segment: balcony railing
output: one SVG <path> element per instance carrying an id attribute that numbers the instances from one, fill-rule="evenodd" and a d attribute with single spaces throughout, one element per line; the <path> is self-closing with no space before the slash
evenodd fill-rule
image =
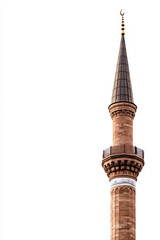
<path id="1" fill-rule="evenodd" d="M 103 151 L 103 158 L 105 158 L 110 155 L 119 154 L 123 153 L 134 154 L 138 156 L 139 157 L 144 159 L 144 151 L 141 149 L 135 146 L 129 145 L 119 145 L 115 146 L 112 146 Z"/>

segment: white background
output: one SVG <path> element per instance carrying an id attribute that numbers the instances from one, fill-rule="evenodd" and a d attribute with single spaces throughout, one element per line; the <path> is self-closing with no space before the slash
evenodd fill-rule
<path id="1" fill-rule="evenodd" d="M 126 41 L 134 98 L 138 108 L 134 122 L 134 144 L 145 150 L 145 166 L 137 181 L 137 240 L 144 239 L 159 239 L 160 192 L 159 177 L 160 159 L 159 155 L 160 147 L 160 116 L 159 112 L 160 94 L 160 26 L 159 1 L 95 0 L 1 0 L 0 5 L 0 228 L 0 240 L 60 240 L 64 239 L 77 240 L 86 239 L 99 240 L 110 239 L 110 188 L 108 180 L 101 166 L 102 150 L 112 145 L 112 122 L 107 108 L 110 103 L 120 41 L 121 24 L 120 9 L 125 8 Z"/>

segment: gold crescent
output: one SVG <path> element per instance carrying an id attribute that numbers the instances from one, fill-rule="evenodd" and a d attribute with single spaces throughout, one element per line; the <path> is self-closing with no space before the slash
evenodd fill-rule
<path id="1" fill-rule="evenodd" d="M 124 12 L 122 8 L 120 11 L 120 15 L 123 16 L 124 16 L 125 13 Z"/>

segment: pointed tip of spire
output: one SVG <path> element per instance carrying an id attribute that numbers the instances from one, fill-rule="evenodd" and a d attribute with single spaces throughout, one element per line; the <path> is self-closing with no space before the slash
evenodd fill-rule
<path id="1" fill-rule="evenodd" d="M 122 8 L 120 11 L 120 15 L 122 16 L 122 20 L 121 29 L 122 30 L 121 35 L 125 35 L 124 29 L 125 30 L 124 18 L 124 14 L 125 14 Z"/>

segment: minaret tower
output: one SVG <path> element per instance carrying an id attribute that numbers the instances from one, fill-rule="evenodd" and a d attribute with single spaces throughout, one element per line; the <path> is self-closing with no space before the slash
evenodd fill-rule
<path id="1" fill-rule="evenodd" d="M 136 202 L 136 184 L 137 178 L 144 165 L 144 151 L 133 145 L 133 121 L 137 107 L 134 103 L 127 55 L 125 42 L 124 13 L 121 9 L 122 23 L 122 29 L 120 47 L 112 96 L 112 101 L 108 108 L 112 119 L 113 127 L 113 146 L 103 151 L 103 156 L 102 165 L 109 179 L 111 187 L 111 220 L 110 218 L 111 226 L 111 240 L 136 240 L 136 212 L 135 208 Z"/>

